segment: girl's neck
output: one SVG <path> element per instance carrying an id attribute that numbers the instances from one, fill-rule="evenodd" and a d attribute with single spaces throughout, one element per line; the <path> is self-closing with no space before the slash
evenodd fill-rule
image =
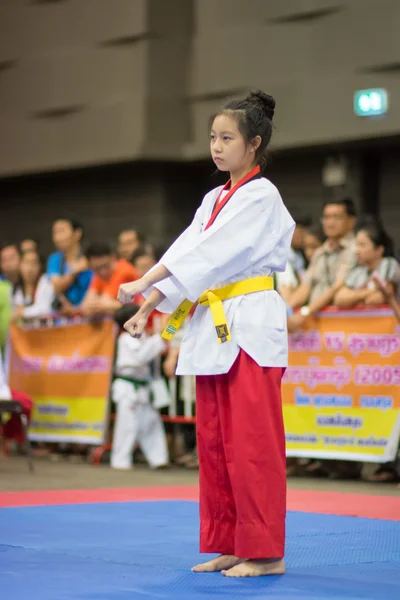
<path id="1" fill-rule="evenodd" d="M 81 245 L 77 244 L 70 248 L 71 249 L 65 251 L 65 259 L 67 263 L 72 263 L 78 260 L 79 257 L 81 252 L 80 246 Z"/>
<path id="2" fill-rule="evenodd" d="M 255 168 L 255 165 L 250 165 L 248 166 L 243 168 L 237 171 L 233 172 L 230 173 L 231 187 L 231 189 L 253 169 Z"/>

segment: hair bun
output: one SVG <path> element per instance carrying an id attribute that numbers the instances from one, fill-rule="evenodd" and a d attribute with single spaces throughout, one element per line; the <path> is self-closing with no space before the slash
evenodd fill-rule
<path id="1" fill-rule="evenodd" d="M 260 90 L 255 90 L 250 93 L 250 95 L 247 99 L 251 102 L 255 102 L 261 106 L 266 116 L 272 121 L 274 115 L 275 109 L 276 104 L 274 98 L 270 95 Z"/>

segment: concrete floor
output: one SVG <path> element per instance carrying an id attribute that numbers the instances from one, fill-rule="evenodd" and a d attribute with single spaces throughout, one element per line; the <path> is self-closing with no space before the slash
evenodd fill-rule
<path id="1" fill-rule="evenodd" d="M 35 473 L 29 473 L 25 457 L 0 457 L 0 492 L 15 491 L 46 490 L 94 489 L 109 488 L 143 487 L 173 485 L 195 485 L 198 481 L 198 472 L 176 467 L 160 471 L 152 471 L 141 464 L 131 471 L 115 471 L 106 465 L 94 466 L 84 463 L 73 463 L 63 460 L 59 462 L 53 462 L 46 458 L 35 459 Z M 299 478 L 291 478 L 288 482 L 289 488 L 300 489 L 309 489 L 378 495 L 400 495 L 400 491 L 395 484 L 371 484 L 361 481 L 346 481 L 340 482 L 321 479 Z"/>

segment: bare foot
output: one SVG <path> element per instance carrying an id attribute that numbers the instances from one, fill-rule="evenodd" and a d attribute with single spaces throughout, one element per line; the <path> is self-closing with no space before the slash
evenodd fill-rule
<path id="1" fill-rule="evenodd" d="M 285 564 L 283 559 L 257 559 L 253 560 L 247 560 L 227 570 L 222 570 L 222 575 L 229 577 L 254 577 L 270 575 L 283 575 L 285 572 Z"/>
<path id="2" fill-rule="evenodd" d="M 239 558 L 233 555 L 221 555 L 216 558 L 204 563 L 200 564 L 190 569 L 194 572 L 219 572 L 227 569 L 231 569 L 237 565 L 239 565 L 244 559 Z"/>

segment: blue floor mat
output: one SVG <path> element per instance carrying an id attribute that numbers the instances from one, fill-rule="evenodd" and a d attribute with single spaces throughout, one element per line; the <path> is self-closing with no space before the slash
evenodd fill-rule
<path id="1" fill-rule="evenodd" d="M 225 578 L 219 574 L 192 574 L 189 567 L 208 557 L 198 555 L 198 504 L 191 502 L 155 502 L 120 503 L 0 509 L 0 597 L 5 600 L 147 600 L 153 599 L 176 600 L 199 600 L 209 596 L 220 600 L 242 598 L 257 600 L 268 598 L 287 600 L 356 600 L 400 600 L 400 522 L 289 512 L 287 522 L 287 574 L 283 577 L 235 580 Z"/>

